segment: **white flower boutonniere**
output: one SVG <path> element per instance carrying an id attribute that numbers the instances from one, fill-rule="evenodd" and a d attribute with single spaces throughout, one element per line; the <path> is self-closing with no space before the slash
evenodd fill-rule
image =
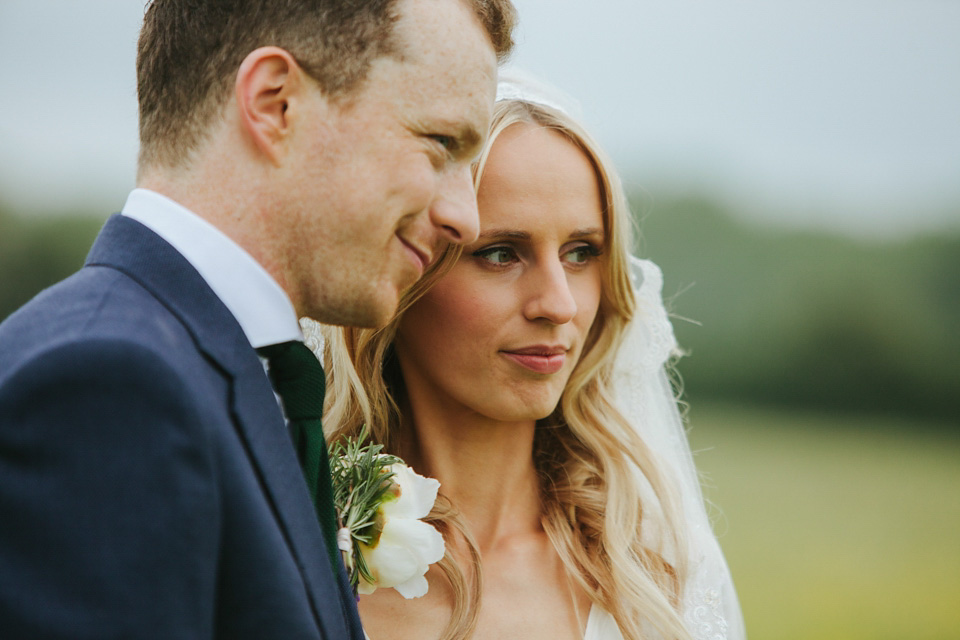
<path id="1" fill-rule="evenodd" d="M 421 520 L 428 515 L 434 504 L 440 484 L 437 480 L 418 475 L 398 457 L 381 453 L 382 444 L 360 444 L 366 435 L 365 431 L 358 439 L 346 439 L 330 446 L 330 464 L 338 523 L 338 543 L 355 593 L 368 594 L 380 587 L 393 587 L 407 599 L 423 596 L 429 590 L 425 575 L 429 565 L 438 561 L 444 556 L 444 541 L 437 529 Z"/>

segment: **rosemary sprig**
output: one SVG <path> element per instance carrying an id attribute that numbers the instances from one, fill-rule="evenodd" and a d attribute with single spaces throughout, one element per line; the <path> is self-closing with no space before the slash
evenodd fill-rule
<path id="1" fill-rule="evenodd" d="M 382 529 L 382 522 L 378 522 L 378 512 L 381 505 L 394 490 L 393 473 L 389 468 L 391 464 L 402 462 L 397 456 L 381 453 L 383 444 L 364 443 L 368 437 L 368 431 L 365 425 L 357 438 L 344 438 L 332 444 L 329 453 L 335 506 L 338 517 L 338 527 L 349 531 L 352 548 L 350 552 L 344 552 L 344 560 L 355 594 L 360 576 L 368 583 L 376 582 L 359 548 L 360 543 L 370 547 L 377 545 Z"/>

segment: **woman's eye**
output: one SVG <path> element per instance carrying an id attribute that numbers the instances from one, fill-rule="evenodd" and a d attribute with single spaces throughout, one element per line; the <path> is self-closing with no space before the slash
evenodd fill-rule
<path id="1" fill-rule="evenodd" d="M 474 255 L 483 259 L 492 264 L 501 265 L 513 262 L 516 258 L 515 254 L 512 249 L 505 247 L 493 247 L 474 252 Z"/>
<path id="2" fill-rule="evenodd" d="M 567 262 L 578 265 L 587 263 L 592 259 L 600 255 L 600 250 L 591 245 L 581 245 L 567 252 L 565 256 Z"/>

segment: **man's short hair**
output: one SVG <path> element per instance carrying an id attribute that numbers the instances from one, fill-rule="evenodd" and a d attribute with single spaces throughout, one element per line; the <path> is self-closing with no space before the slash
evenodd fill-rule
<path id="1" fill-rule="evenodd" d="M 178 166 L 184 163 L 206 134 L 214 117 L 221 111 L 232 90 L 237 70 L 248 53 L 262 46 L 274 45 L 287 50 L 330 98 L 337 99 L 348 95 L 365 79 L 372 62 L 383 55 L 401 55 L 393 33 L 400 0 L 153 0 L 147 8 L 138 44 L 137 71 L 141 145 L 140 165 Z M 511 0 L 450 0 L 464 2 L 473 9 L 486 30 L 499 60 L 503 60 L 513 47 L 512 34 L 516 15 Z"/>

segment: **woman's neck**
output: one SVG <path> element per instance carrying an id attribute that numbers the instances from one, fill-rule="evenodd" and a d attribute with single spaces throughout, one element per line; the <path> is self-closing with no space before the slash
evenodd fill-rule
<path id="1" fill-rule="evenodd" d="M 512 422 L 495 421 L 473 412 L 445 411 L 438 407 L 408 407 L 403 412 L 410 419 L 403 431 L 400 454 L 415 470 L 440 480 L 440 492 L 448 498 L 463 516 L 482 552 L 519 536 L 541 532 L 539 484 L 533 462 L 534 421 Z"/>

